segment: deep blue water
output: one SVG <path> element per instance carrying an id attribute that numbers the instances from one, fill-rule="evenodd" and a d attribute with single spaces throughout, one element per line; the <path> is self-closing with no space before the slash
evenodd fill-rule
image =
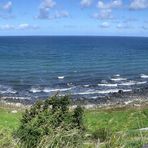
<path id="1" fill-rule="evenodd" d="M 60 94 L 71 94 L 79 97 L 84 96 L 82 97 L 94 98 L 98 96 L 106 95 L 110 92 L 117 92 L 120 88 L 124 91 L 130 91 L 136 88 L 141 88 L 147 85 L 148 77 L 148 38 L 132 37 L 0 37 L 0 95 L 5 96 L 36 97 L 49 96 L 60 90 Z"/>

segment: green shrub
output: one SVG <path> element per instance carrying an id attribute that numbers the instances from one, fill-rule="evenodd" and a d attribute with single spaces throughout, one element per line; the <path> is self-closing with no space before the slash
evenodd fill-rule
<path id="1" fill-rule="evenodd" d="M 15 135 L 19 138 L 19 142 L 21 147 L 29 148 L 33 148 L 40 147 L 38 148 L 49 147 L 53 147 L 58 146 L 59 148 L 62 147 L 81 147 L 84 129 L 83 120 L 83 109 L 80 107 L 78 107 L 72 111 L 69 110 L 70 100 L 69 96 L 60 97 L 56 95 L 56 96 L 50 98 L 43 102 L 44 101 L 39 101 L 35 104 L 28 110 L 26 110 L 22 117 L 20 126 Z"/>
<path id="2" fill-rule="evenodd" d="M 112 133 L 108 128 L 100 128 L 102 129 L 98 129 L 92 133 L 92 137 L 94 140 L 98 140 L 99 138 L 100 142 L 103 142 L 109 139 Z"/>
<path id="3" fill-rule="evenodd" d="M 1 129 L 0 132 L 0 148 L 17 148 L 16 144 L 16 140 L 15 142 L 11 134 L 11 132 L 7 129 Z"/>

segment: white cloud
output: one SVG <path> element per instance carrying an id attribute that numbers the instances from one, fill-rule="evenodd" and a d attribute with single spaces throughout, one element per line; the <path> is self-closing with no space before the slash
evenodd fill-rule
<path id="1" fill-rule="evenodd" d="M 103 9 L 101 10 L 97 13 L 96 13 L 92 16 L 97 19 L 113 19 L 112 10 L 110 9 Z"/>
<path id="2" fill-rule="evenodd" d="M 109 28 L 110 26 L 111 25 L 107 22 L 103 22 L 100 26 L 102 28 Z"/>
<path id="3" fill-rule="evenodd" d="M 54 0 L 42 0 L 42 3 L 40 4 L 39 15 L 35 18 L 42 19 L 48 19 L 46 20 L 55 19 L 67 17 L 69 16 L 69 12 L 68 12 L 64 10 L 58 11 L 53 12 L 55 13 L 52 12 L 51 14 L 50 9 L 53 9 L 55 7 L 56 3 Z"/>
<path id="4" fill-rule="evenodd" d="M 80 3 L 82 7 L 88 7 L 92 4 L 92 0 L 81 0 L 81 1 Z"/>
<path id="5" fill-rule="evenodd" d="M 40 4 L 39 15 L 38 14 L 37 18 L 42 19 L 49 19 L 49 10 L 53 8 L 56 4 L 57 3 L 53 0 L 42 0 L 42 3 Z"/>
<path id="6" fill-rule="evenodd" d="M 99 7 L 99 12 L 94 14 L 94 16 L 93 14 L 94 18 L 101 19 L 113 19 L 114 18 L 112 14 L 112 9 L 116 9 L 122 7 L 123 3 L 122 4 L 122 0 L 113 0 L 110 2 L 105 3 L 103 0 L 99 0 L 97 4 L 98 9 Z"/>
<path id="7" fill-rule="evenodd" d="M 56 4 L 57 3 L 53 0 L 42 0 L 41 6 L 39 7 L 44 8 L 49 8 L 47 9 L 53 8 Z"/>
<path id="8" fill-rule="evenodd" d="M 130 9 L 135 10 L 143 9 L 148 8 L 148 0 L 133 0 L 130 5 Z"/>
<path id="9" fill-rule="evenodd" d="M 68 12 L 64 10 L 62 11 L 56 11 L 56 12 L 53 16 L 53 18 L 59 18 L 68 17 L 69 16 L 69 12 Z"/>
<path id="10" fill-rule="evenodd" d="M 6 2 L 8 3 L 4 3 L 0 5 L 0 18 L 5 19 L 10 19 L 15 17 L 16 16 L 12 15 L 11 11 L 12 13 L 12 9 L 13 5 L 11 1 Z"/>
<path id="11" fill-rule="evenodd" d="M 40 11 L 40 15 L 38 16 L 37 17 L 37 18 L 42 19 L 46 19 L 50 20 L 53 19 L 57 19 L 62 18 L 69 17 L 69 12 L 65 10 L 57 11 L 56 10 L 53 14 L 49 14 L 49 11 L 45 9 L 41 9 Z"/>
<path id="12" fill-rule="evenodd" d="M 14 25 L 8 24 L 2 25 L 0 25 L 0 30 L 27 30 L 25 29 L 35 30 L 39 28 L 39 26 L 35 25 L 27 24 L 29 23 L 23 23 L 25 24 Z"/>
<path id="13" fill-rule="evenodd" d="M 21 30 L 31 29 L 35 30 L 33 29 L 37 29 L 40 28 L 36 25 L 32 25 L 25 23 L 23 24 L 19 24 L 17 28 Z"/>
<path id="14" fill-rule="evenodd" d="M 39 16 L 38 14 L 37 18 L 42 19 L 48 19 L 49 17 L 49 10 L 45 8 L 40 8 L 39 12 Z"/>
<path id="15" fill-rule="evenodd" d="M 0 26 L 0 30 L 10 30 L 15 29 L 15 26 L 7 24 L 6 25 L 2 25 Z"/>
<path id="16" fill-rule="evenodd" d="M 9 1 L 3 5 L 2 8 L 4 10 L 8 12 L 10 12 L 12 9 L 12 3 L 13 2 Z"/>
<path id="17" fill-rule="evenodd" d="M 118 29 L 126 29 L 135 28 L 130 25 L 131 24 L 126 23 L 118 23 L 116 27 Z"/>
<path id="18" fill-rule="evenodd" d="M 97 7 L 100 9 L 108 9 L 108 5 L 104 5 L 106 4 L 102 1 L 98 1 Z"/>
<path id="19" fill-rule="evenodd" d="M 119 8 L 123 5 L 122 0 L 113 0 L 111 4 L 111 7 L 114 8 Z"/>
<path id="20" fill-rule="evenodd" d="M 114 0 L 108 3 L 104 3 L 104 1 L 99 0 L 97 6 L 99 9 L 106 9 L 119 8 L 123 5 L 122 0 Z"/>

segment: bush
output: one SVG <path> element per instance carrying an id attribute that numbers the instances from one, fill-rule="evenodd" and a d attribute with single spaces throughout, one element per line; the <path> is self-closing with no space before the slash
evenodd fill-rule
<path id="1" fill-rule="evenodd" d="M 16 140 L 15 142 L 11 134 L 11 133 L 12 132 L 7 129 L 1 129 L 0 132 L 0 147 L 3 148 L 17 148 L 16 144 Z"/>
<path id="2" fill-rule="evenodd" d="M 60 97 L 56 95 L 56 96 L 50 98 L 44 101 L 39 101 L 35 104 L 28 110 L 26 110 L 22 117 L 20 126 L 16 133 L 17 137 L 19 138 L 19 142 L 21 146 L 21 147 L 32 148 L 41 147 L 39 148 L 46 147 L 57 147 L 55 146 L 62 147 L 81 147 L 84 129 L 83 122 L 83 109 L 80 107 L 78 107 L 72 111 L 69 110 L 70 100 L 69 96 Z"/>
<path id="3" fill-rule="evenodd" d="M 112 133 L 109 129 L 105 128 L 100 128 L 102 129 L 98 129 L 92 133 L 92 137 L 94 140 L 98 140 L 99 138 L 100 142 L 102 142 L 107 141 L 110 137 Z"/>

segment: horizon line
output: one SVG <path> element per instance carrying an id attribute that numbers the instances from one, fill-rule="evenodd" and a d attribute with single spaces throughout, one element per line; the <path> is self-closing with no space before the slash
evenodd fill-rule
<path id="1" fill-rule="evenodd" d="M 121 35 L 0 35 L 0 37 L 139 37 L 148 38 L 148 36 L 135 36 Z"/>

